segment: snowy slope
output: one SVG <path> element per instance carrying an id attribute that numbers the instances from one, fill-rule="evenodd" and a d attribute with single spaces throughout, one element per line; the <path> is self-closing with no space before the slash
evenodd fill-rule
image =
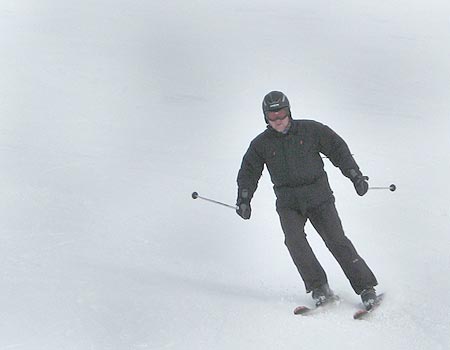
<path id="1" fill-rule="evenodd" d="M 276 4 L 264 1 L 103 1 L 5 0 L 0 3 L 0 191 L 0 349 L 184 349 L 360 349 L 447 349 L 450 343 L 449 306 L 444 301 L 449 299 L 450 190 L 447 184 L 450 174 L 450 93 L 450 5 L 445 1 L 362 1 L 282 1 Z M 265 128 L 259 104 L 265 93 L 278 88 L 289 96 L 295 118 L 312 118 L 327 124 L 345 138 L 372 186 L 398 185 L 397 192 L 373 191 L 359 199 L 350 183 L 329 162 L 326 166 L 346 232 L 379 278 L 379 290 L 387 293 L 386 302 L 370 321 L 355 322 L 351 316 L 359 302 L 340 269 L 311 227 L 307 226 L 308 237 L 328 273 L 331 286 L 344 299 L 336 311 L 305 318 L 292 315 L 294 306 L 311 302 L 286 251 L 274 206 L 274 195 L 266 172 L 254 197 L 252 221 L 242 221 L 232 210 L 189 198 L 192 190 L 231 204 L 235 201 L 237 169 L 250 140 Z"/>

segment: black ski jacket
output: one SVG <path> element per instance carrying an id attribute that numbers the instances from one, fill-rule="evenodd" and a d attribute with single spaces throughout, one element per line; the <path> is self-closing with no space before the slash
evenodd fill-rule
<path id="1" fill-rule="evenodd" d="M 277 199 L 277 208 L 287 207 L 306 212 L 310 209 L 318 206 L 327 200 L 334 199 L 324 167 L 321 153 L 328 157 L 335 166 L 339 167 L 344 176 L 351 178 L 349 171 L 353 169 L 361 176 L 360 170 L 344 140 L 329 127 L 313 120 L 292 120 L 289 130 L 286 134 L 280 133 L 268 126 L 266 130 L 257 136 L 251 143 L 243 158 L 237 179 L 238 187 L 238 196 L 244 188 L 248 190 L 250 199 L 252 198 L 265 165 L 269 171 Z"/>

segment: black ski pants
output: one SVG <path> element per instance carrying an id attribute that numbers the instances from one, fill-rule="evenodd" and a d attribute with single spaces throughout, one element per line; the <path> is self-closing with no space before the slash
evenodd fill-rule
<path id="1" fill-rule="evenodd" d="M 359 295 L 365 288 L 376 286 L 377 282 L 376 278 L 364 260 L 358 254 L 352 243 L 346 236 L 343 230 L 342 224 L 337 212 L 333 199 L 324 203 L 317 207 L 310 210 L 306 213 L 302 213 L 296 209 L 288 208 L 277 208 L 281 223 L 285 236 L 285 243 L 294 262 L 305 284 L 307 293 L 327 283 L 327 277 L 325 272 L 308 243 L 304 229 L 307 220 L 309 220 L 341 267 L 355 292 Z"/>

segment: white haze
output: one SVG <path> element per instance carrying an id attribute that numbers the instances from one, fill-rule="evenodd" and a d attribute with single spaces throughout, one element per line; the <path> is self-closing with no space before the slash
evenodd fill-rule
<path id="1" fill-rule="evenodd" d="M 450 6 L 447 1 L 237 1 L 79 0 L 1 0 L 0 13 L 0 349 L 93 349 L 97 350 L 160 349 L 194 350 L 203 349 L 447 349 L 450 342 L 449 316 L 450 176 Z M 380 280 L 378 290 L 386 292 L 386 301 L 370 321 L 355 322 L 351 317 L 359 302 L 339 267 L 311 227 L 307 226 L 308 237 L 328 273 L 331 286 L 344 299 L 336 311 L 311 317 L 296 317 L 291 312 L 296 305 L 312 303 L 286 251 L 274 206 L 274 194 L 266 171 L 253 201 L 253 219 L 244 222 L 232 210 L 189 197 L 193 191 L 231 204 L 235 202 L 237 170 L 248 144 L 265 127 L 259 103 L 265 93 L 276 88 L 288 94 L 295 118 L 311 118 L 327 124 L 345 138 L 372 187 L 396 184 L 398 191 L 372 191 L 360 199 L 347 179 L 328 162 L 326 166 L 346 232 Z"/>

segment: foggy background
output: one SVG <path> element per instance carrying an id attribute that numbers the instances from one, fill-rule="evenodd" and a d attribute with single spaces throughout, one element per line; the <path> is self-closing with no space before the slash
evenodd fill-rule
<path id="1" fill-rule="evenodd" d="M 0 342 L 0 349 L 264 349 L 310 347 L 369 348 L 446 349 L 449 339 L 449 248 L 450 104 L 450 5 L 445 1 L 339 1 L 224 1 L 101 1 L 0 0 L 0 8 Z M 261 107 L 262 97 L 271 90 L 282 90 L 290 99 L 294 118 L 314 119 L 330 126 L 345 139 L 371 186 L 397 185 L 397 192 L 373 191 L 359 199 L 349 181 L 327 161 L 326 167 L 346 232 L 381 282 L 378 289 L 389 297 L 369 322 L 356 322 L 350 319 L 359 302 L 339 267 L 311 227 L 307 226 L 308 237 L 328 274 L 331 286 L 344 300 L 336 311 L 310 318 L 292 316 L 293 307 L 311 302 L 284 246 L 268 172 L 264 173 L 252 203 L 252 220 L 243 222 L 232 210 L 190 198 L 192 191 L 233 205 L 236 198 L 236 175 L 249 142 L 265 128 Z"/>

